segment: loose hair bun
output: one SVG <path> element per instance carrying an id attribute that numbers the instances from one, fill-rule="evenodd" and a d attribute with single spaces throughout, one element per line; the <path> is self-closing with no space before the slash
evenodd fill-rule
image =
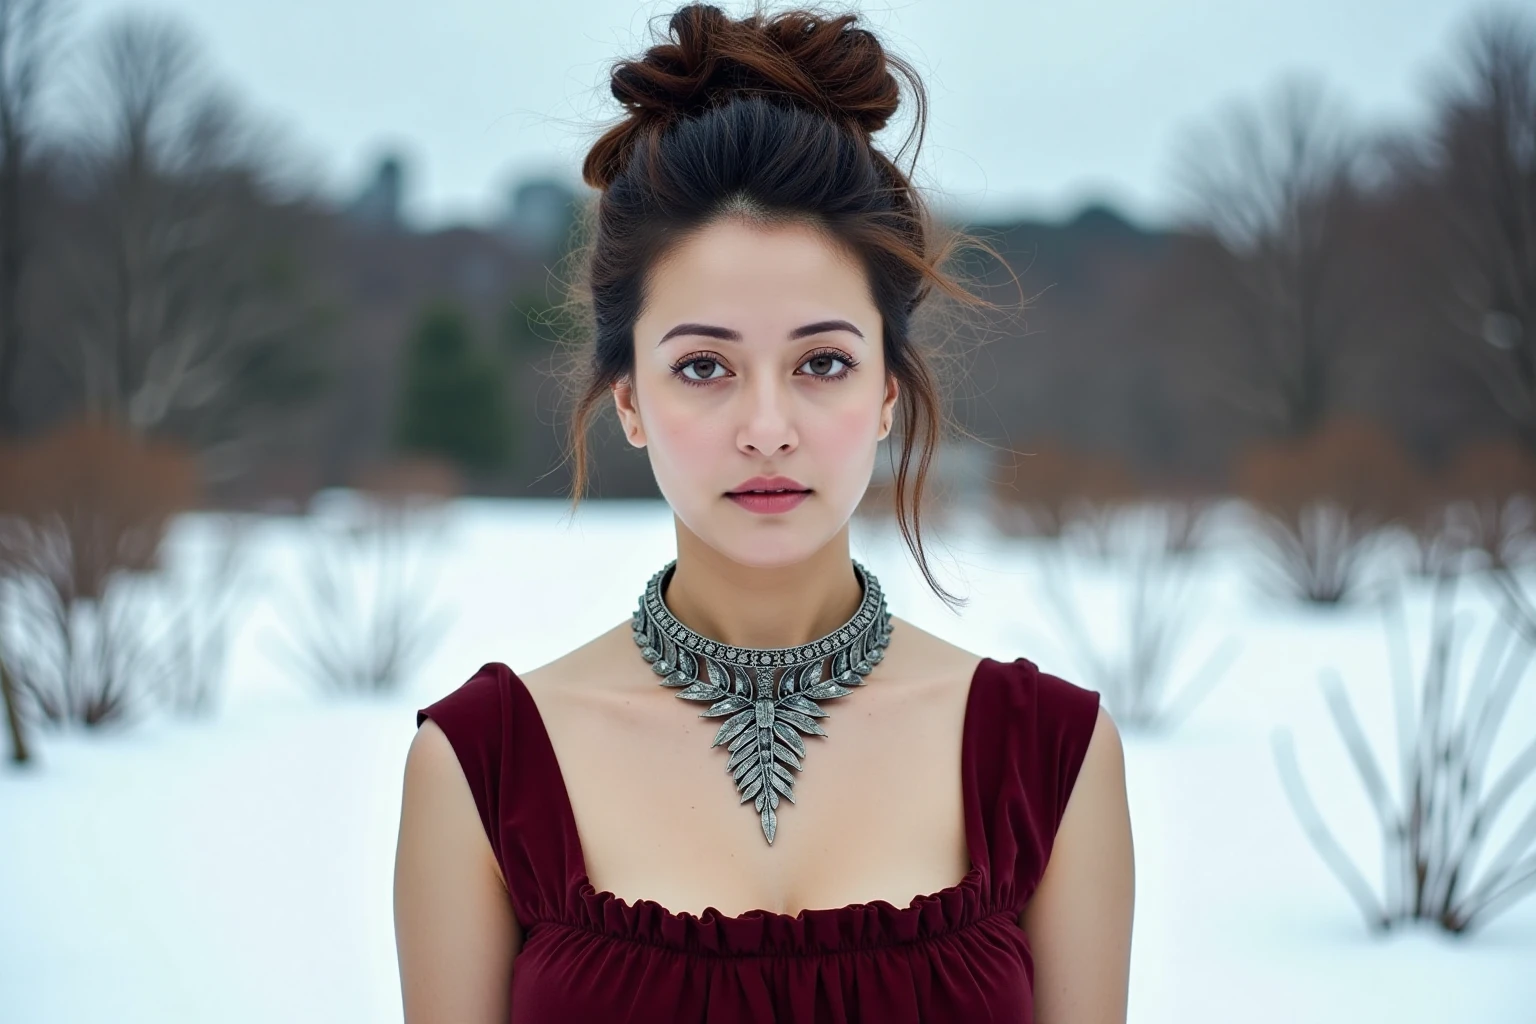
<path id="1" fill-rule="evenodd" d="M 755 96 L 800 105 L 868 136 L 884 127 L 897 112 L 901 97 L 898 74 L 916 84 L 916 75 L 902 60 L 888 53 L 872 32 L 857 26 L 857 14 L 830 15 L 802 9 L 771 16 L 755 14 L 737 20 L 710 4 L 689 4 L 670 16 L 667 40 L 649 48 L 640 58 L 617 62 L 611 73 L 611 93 L 629 114 L 594 143 L 582 167 L 585 182 L 602 190 L 621 172 L 639 139 L 739 96 Z"/>

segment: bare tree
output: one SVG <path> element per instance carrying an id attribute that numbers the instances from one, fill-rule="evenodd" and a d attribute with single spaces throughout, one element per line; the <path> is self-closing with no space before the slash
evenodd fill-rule
<path id="1" fill-rule="evenodd" d="M 49 346 L 58 368 L 73 382 L 88 412 L 105 415 L 139 433 L 171 433 L 199 446 L 212 480 L 238 473 L 255 442 L 281 425 L 272 408 L 311 396 L 327 377 L 319 303 L 306 259 L 319 219 L 305 202 L 279 196 L 284 169 L 274 156 L 282 147 L 211 80 L 198 61 L 194 41 L 177 23 L 129 13 L 104 28 L 84 87 L 95 115 L 82 128 L 70 176 L 72 229 L 55 233 L 68 302 L 65 344 Z"/>
<path id="2" fill-rule="evenodd" d="M 1209 366 L 1212 393 L 1271 432 L 1303 437 L 1333 412 L 1345 367 L 1345 343 L 1355 310 L 1345 276 L 1358 143 L 1342 112 L 1322 87 L 1306 79 L 1288 78 L 1262 104 L 1234 104 L 1213 125 L 1191 132 L 1180 154 L 1179 183 L 1186 192 L 1185 226 L 1216 238 L 1217 247 L 1188 246 L 1187 253 L 1201 256 L 1200 287 L 1231 339 L 1232 364 Z"/>
<path id="3" fill-rule="evenodd" d="M 1449 354 L 1472 368 L 1528 448 L 1536 453 L 1536 19 L 1509 7 L 1483 10 L 1464 31 L 1460 64 L 1442 79 L 1429 144 L 1404 155 L 1411 174 L 1420 176 L 1439 211 L 1440 236 L 1434 241 L 1445 283 L 1441 305 Z"/>
<path id="4" fill-rule="evenodd" d="M 43 83 L 43 70 L 53 50 L 64 9 L 60 0 L 0 0 L 0 433 L 19 429 L 19 414 L 15 402 L 17 371 L 24 340 L 20 305 L 21 284 L 30 256 L 33 229 L 25 195 L 26 172 L 37 132 L 37 106 Z"/>

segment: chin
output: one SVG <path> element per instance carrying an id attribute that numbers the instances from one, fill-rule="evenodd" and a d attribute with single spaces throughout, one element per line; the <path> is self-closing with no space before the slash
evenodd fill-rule
<path id="1" fill-rule="evenodd" d="M 711 548 L 737 564 L 753 568 L 774 568 L 797 564 L 808 559 L 833 539 L 837 532 L 819 519 L 799 522 L 775 521 L 766 516 L 762 522 L 722 523 L 718 516 L 710 516 L 706 522 L 689 523 L 685 519 L 685 525 Z"/>
<path id="2" fill-rule="evenodd" d="M 741 532 L 734 531 L 723 537 L 719 549 L 740 564 L 756 568 L 774 568 L 799 564 L 812 558 L 836 540 L 843 527 L 843 523 L 824 522 L 803 529 L 789 530 L 760 529 Z"/>

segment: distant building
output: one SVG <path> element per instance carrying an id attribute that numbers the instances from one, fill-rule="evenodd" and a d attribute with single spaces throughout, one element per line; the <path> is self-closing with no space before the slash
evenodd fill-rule
<path id="1" fill-rule="evenodd" d="M 538 177 L 524 180 L 516 184 L 511 191 L 505 215 L 498 226 L 500 231 L 527 249 L 538 252 L 549 252 L 562 247 L 573 225 L 578 197 L 575 191 L 563 181 L 552 177 Z"/>
<path id="2" fill-rule="evenodd" d="M 399 230 L 403 227 L 401 212 L 405 173 L 404 160 L 399 154 L 389 153 L 377 160 L 372 177 L 346 207 L 345 214 L 353 222 L 372 228 L 387 230 Z"/>

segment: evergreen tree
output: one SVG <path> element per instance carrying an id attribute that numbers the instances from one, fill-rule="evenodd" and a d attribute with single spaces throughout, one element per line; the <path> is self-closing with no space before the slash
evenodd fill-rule
<path id="1" fill-rule="evenodd" d="M 475 343 L 469 319 L 459 306 L 445 300 L 429 304 L 420 314 L 407 347 L 403 363 L 401 395 L 395 442 L 400 451 L 447 458 L 469 471 L 492 471 L 506 466 L 511 448 L 511 418 L 504 389 L 502 368 L 498 360 Z"/>

